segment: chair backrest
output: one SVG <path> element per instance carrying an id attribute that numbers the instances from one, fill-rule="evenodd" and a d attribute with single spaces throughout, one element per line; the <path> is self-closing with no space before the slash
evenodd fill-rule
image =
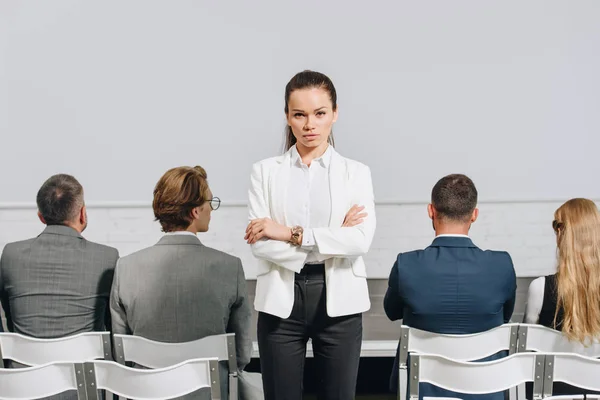
<path id="1" fill-rule="evenodd" d="M 581 388 L 594 391 L 600 391 L 600 360 L 593 358 L 577 354 L 565 353 L 546 354 L 544 377 L 544 395 L 549 397 L 552 393 L 553 382 L 563 382 Z"/>
<path id="2" fill-rule="evenodd" d="M 52 339 L 41 339 L 29 337 L 14 333 L 0 333 L 0 358 L 13 360 L 22 364 L 33 366 L 56 362 L 67 362 L 78 363 L 100 359 L 111 359 L 110 332 L 89 332 L 67 337 Z"/>
<path id="3" fill-rule="evenodd" d="M 235 334 L 227 334 L 208 336 L 194 341 L 179 343 L 169 343 L 154 341 L 138 336 L 115 334 L 114 339 L 115 353 L 118 363 L 132 362 L 148 368 L 162 368 L 178 364 L 190 359 L 201 358 L 216 358 L 220 361 L 228 361 L 230 371 L 237 371 L 235 343 Z"/>
<path id="4" fill-rule="evenodd" d="M 577 394 L 579 395 L 572 395 L 556 396 L 544 397 L 544 400 L 577 400 L 581 399 L 583 400 L 584 396 L 581 394 Z M 595 399 L 598 398 L 594 396 L 592 397 L 587 397 L 590 399 Z"/>
<path id="5" fill-rule="evenodd" d="M 440 334 L 420 330 L 403 325 L 401 329 L 399 359 L 400 367 L 406 366 L 408 353 L 415 352 L 440 355 L 457 361 L 469 361 L 478 360 L 504 350 L 508 350 L 509 354 L 516 353 L 518 324 L 505 324 L 484 332 L 472 334 Z"/>
<path id="6" fill-rule="evenodd" d="M 203 359 L 195 359 L 165 368 L 148 370 L 131 368 L 111 361 L 95 361 L 84 364 L 85 378 L 88 389 L 86 397 L 90 400 L 98 400 L 98 390 L 106 390 L 117 395 L 130 399 L 161 400 L 174 398 L 186 395 L 203 388 L 209 388 L 211 393 L 211 400 L 221 400 L 221 395 L 218 364 L 218 358 L 207 358 Z"/>
<path id="7" fill-rule="evenodd" d="M 590 400 L 596 400 L 600 399 L 600 395 L 591 395 L 587 394 L 589 395 L 562 395 L 546 397 L 545 396 L 543 400 L 581 400 L 585 399 Z"/>
<path id="8" fill-rule="evenodd" d="M 457 361 L 437 355 L 415 353 L 411 355 L 410 394 L 411 400 L 419 398 L 419 383 L 427 382 L 448 390 L 469 394 L 480 394 L 500 392 L 517 386 L 523 383 L 534 382 L 534 399 L 541 398 L 543 386 L 544 360 L 546 355 L 533 353 L 517 353 L 501 359 L 485 362 L 471 362 Z"/>
<path id="9" fill-rule="evenodd" d="M 519 324 L 519 338 L 518 351 L 531 351 L 551 353 L 573 353 L 597 358 L 600 357 L 600 342 L 591 343 L 587 346 L 575 341 L 569 341 L 567 337 L 560 332 L 547 327 L 535 324 Z"/>
<path id="10" fill-rule="evenodd" d="M 38 399 L 59 394 L 60 393 L 71 390 L 77 390 L 77 398 L 81 400 L 86 400 L 86 396 L 83 369 L 83 364 L 65 363 L 55 363 L 31 367 L 11 369 L 0 369 L 0 399 L 5 400 Z"/>

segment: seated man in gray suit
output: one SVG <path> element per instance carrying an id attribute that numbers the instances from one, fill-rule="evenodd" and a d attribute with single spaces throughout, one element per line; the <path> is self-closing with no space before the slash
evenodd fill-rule
<path id="1" fill-rule="evenodd" d="M 516 278 L 510 254 L 502 251 L 485 251 L 478 248 L 468 236 L 471 225 L 478 218 L 477 191 L 471 179 L 463 175 L 457 174 L 447 176 L 438 181 L 432 191 L 431 202 L 428 206 L 428 214 L 432 221 L 436 236 L 432 244 L 425 249 L 399 254 L 389 277 L 389 285 L 384 300 L 384 310 L 391 320 L 403 319 L 405 325 L 430 332 L 453 334 L 466 334 L 486 331 L 509 321 L 514 308 L 516 291 Z M 463 399 L 503 399 L 503 393 L 484 395 L 466 395 L 453 393 L 428 384 L 420 384 L 419 396 L 446 397 L 457 397 Z M 392 374 L 391 387 L 397 391 L 398 375 L 398 357 Z M 501 353 L 488 358 L 489 360 L 499 358 Z"/>
<path id="2" fill-rule="evenodd" d="M 173 168 L 164 174 L 155 187 L 153 205 L 154 214 L 166 234 L 155 245 L 120 259 L 115 274 L 110 303 L 112 318 L 113 334 L 131 334 L 162 342 L 185 342 L 216 334 L 235 333 L 238 369 L 242 370 L 251 358 L 252 345 L 250 333 L 251 313 L 244 272 L 240 259 L 203 245 L 195 234 L 208 231 L 212 210 L 217 210 L 221 200 L 212 196 L 204 169 L 198 166 Z M 225 394 L 227 389 L 227 379 L 226 370 L 222 370 L 221 381 Z"/>
<path id="3" fill-rule="evenodd" d="M 47 225 L 43 232 L 35 238 L 7 244 L 0 259 L 0 298 L 6 317 L 8 331 L 39 338 L 55 338 L 93 331 L 102 331 L 110 329 L 108 303 L 114 270 L 118 257 L 117 249 L 87 241 L 81 234 L 87 226 L 87 217 L 82 185 L 73 177 L 65 174 L 51 176 L 42 186 L 37 193 L 38 216 L 41 222 Z"/>

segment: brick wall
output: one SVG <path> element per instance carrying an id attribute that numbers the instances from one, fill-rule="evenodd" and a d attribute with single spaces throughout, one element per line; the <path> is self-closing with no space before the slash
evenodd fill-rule
<path id="1" fill-rule="evenodd" d="M 515 312 L 519 315 L 523 313 L 525 294 L 531 277 L 553 273 L 555 259 L 555 240 L 551 225 L 554 211 L 562 202 L 523 202 L 519 203 L 501 202 L 479 204 L 480 218 L 472 228 L 471 235 L 476 244 L 482 248 L 507 250 L 511 253 L 519 279 L 518 302 Z M 366 257 L 374 306 L 370 314 L 378 320 L 382 317 L 380 304 L 385 285 L 383 280 L 387 277 L 397 253 L 427 246 L 433 238 L 431 223 L 426 214 L 426 204 L 378 204 L 376 209 L 378 222 L 376 234 L 370 252 Z M 110 205 L 90 204 L 88 208 L 89 226 L 84 235 L 87 239 L 117 247 L 121 255 L 126 255 L 155 243 L 161 236 L 159 225 L 154 221 L 150 207 L 131 204 Z M 248 280 L 255 278 L 255 261 L 243 238 L 247 217 L 246 205 L 229 205 L 225 204 L 213 213 L 210 232 L 198 235 L 205 244 L 235 255 L 242 259 Z M 8 242 L 24 239 L 37 235 L 44 228 L 38 220 L 33 205 L 0 205 L 0 250 Z M 372 322 L 374 328 L 381 323 Z M 250 282 L 250 290 L 255 286 Z"/>

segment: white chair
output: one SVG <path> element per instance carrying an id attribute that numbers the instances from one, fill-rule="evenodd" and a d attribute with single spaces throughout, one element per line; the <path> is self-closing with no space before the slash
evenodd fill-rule
<path id="1" fill-rule="evenodd" d="M 154 341 L 138 336 L 115 334 L 114 338 L 115 354 L 118 363 L 132 362 L 148 368 L 162 368 L 178 364 L 190 359 L 201 358 L 216 358 L 220 361 L 227 361 L 229 369 L 229 399 L 238 399 L 238 379 L 235 340 L 235 333 L 227 334 L 208 336 L 194 341 L 179 343 L 169 343 Z"/>
<path id="2" fill-rule="evenodd" d="M 528 351 L 532 351 L 550 353 L 573 353 L 596 358 L 600 358 L 600 342 L 595 342 L 584 345 L 575 341 L 571 341 L 559 331 L 535 324 L 520 324 L 518 336 L 518 352 Z"/>
<path id="3" fill-rule="evenodd" d="M 170 399 L 186 395 L 203 388 L 210 388 L 212 400 L 221 400 L 221 393 L 217 357 L 191 360 L 165 368 L 155 369 L 139 369 L 127 367 L 123 365 L 109 361 L 95 361 L 84 364 L 85 378 L 87 389 L 87 400 L 99 400 L 98 390 L 105 390 L 129 399 L 160 400 Z"/>
<path id="4" fill-rule="evenodd" d="M 584 395 L 561 395 L 559 396 L 555 396 L 545 397 L 544 400 L 577 400 L 581 399 L 583 400 L 585 398 Z M 600 397 L 598 396 L 593 395 L 589 395 L 588 394 L 587 399 L 600 399 Z"/>
<path id="5" fill-rule="evenodd" d="M 518 328 L 519 324 L 505 324 L 489 331 L 473 334 L 439 334 L 420 330 L 402 325 L 399 346 L 399 384 L 398 399 L 405 399 L 407 380 L 407 366 L 408 354 L 415 352 L 440 355 L 457 361 L 475 361 L 508 349 L 509 354 L 516 352 Z"/>
<path id="6" fill-rule="evenodd" d="M 83 368 L 83 364 L 63 363 L 56 363 L 31 367 L 15 369 L 0 369 L 0 400 L 7 400 L 38 399 L 54 395 L 71 390 L 77 390 L 77 398 L 81 400 L 87 400 L 86 395 Z"/>
<path id="7" fill-rule="evenodd" d="M 423 400 L 461 400 L 463 399 L 452 397 L 433 397 L 425 396 L 424 398 L 423 396 Z"/>
<path id="8" fill-rule="evenodd" d="M 112 359 L 111 353 L 110 332 L 90 332 L 62 338 L 50 339 L 38 339 L 14 333 L 0 333 L 0 359 L 9 359 L 25 365 L 33 366 L 56 362 L 65 362 L 78 363 L 100 359 Z"/>
<path id="9" fill-rule="evenodd" d="M 483 362 L 471 362 L 457 361 L 437 355 L 415 353 L 411 355 L 411 369 L 410 400 L 419 400 L 419 383 L 426 382 L 448 390 L 469 394 L 483 394 L 504 391 L 527 382 L 534 382 L 534 399 L 541 399 L 543 387 L 543 376 L 545 355 L 537 353 L 518 353 L 498 360 Z"/>
<path id="10" fill-rule="evenodd" d="M 553 354 L 546 354 L 545 362 L 544 381 L 544 396 L 552 396 L 553 382 L 561 382 L 581 388 L 593 391 L 600 391 L 600 360 L 593 358 L 577 354 L 565 353 L 555 353 Z M 589 395 L 586 398 L 594 398 Z"/>

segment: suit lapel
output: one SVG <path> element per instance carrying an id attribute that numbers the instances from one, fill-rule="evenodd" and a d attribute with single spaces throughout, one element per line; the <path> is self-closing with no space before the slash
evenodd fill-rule
<path id="1" fill-rule="evenodd" d="M 331 216 L 329 226 L 332 227 L 340 227 L 343 223 L 344 219 L 349 207 L 348 204 L 349 201 L 347 193 L 347 174 L 346 165 L 342 157 L 332 148 L 331 162 L 329 172 L 329 178 L 331 201 Z"/>
<path id="2" fill-rule="evenodd" d="M 275 221 L 282 224 L 287 225 L 286 210 L 288 187 L 291 171 L 291 150 L 288 150 L 281 159 L 270 179 L 270 186 L 268 192 L 271 196 L 272 206 L 271 210 L 273 219 Z"/>

